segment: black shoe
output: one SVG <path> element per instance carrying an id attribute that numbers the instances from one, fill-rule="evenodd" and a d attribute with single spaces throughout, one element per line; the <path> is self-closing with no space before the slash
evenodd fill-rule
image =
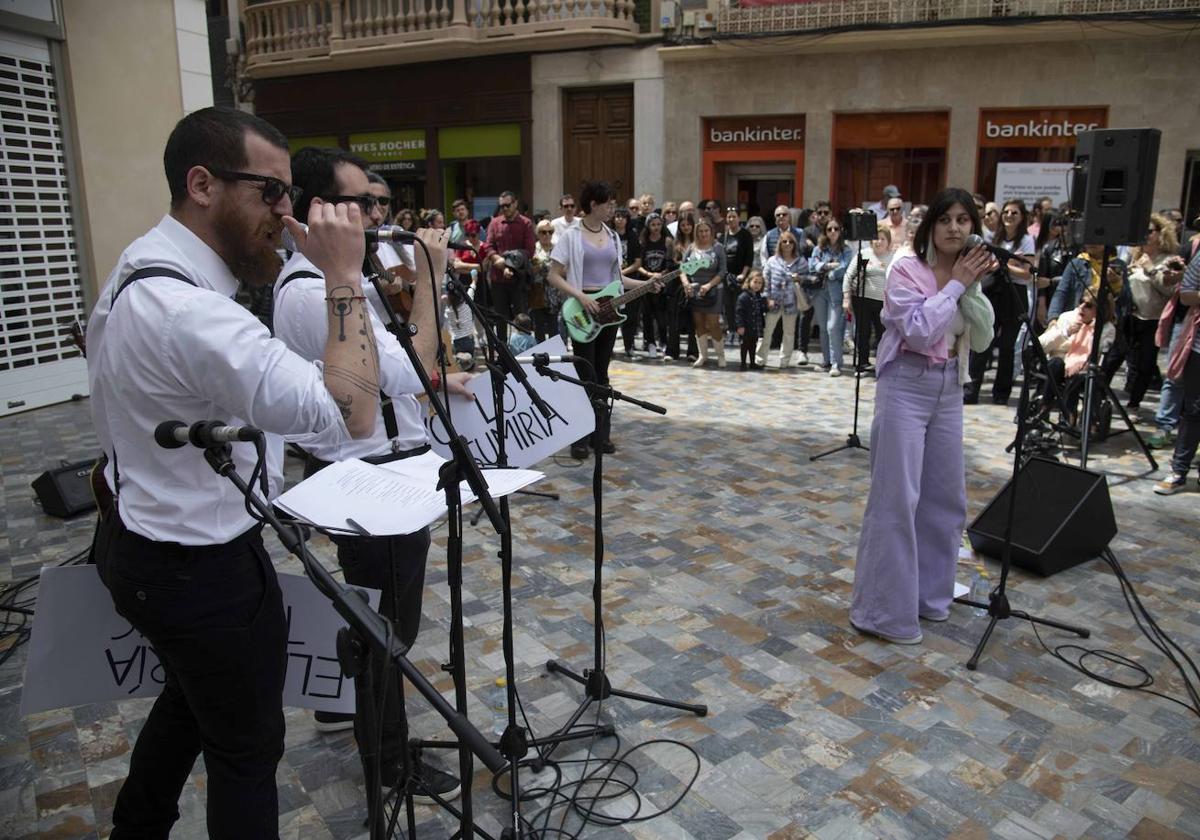
<path id="1" fill-rule="evenodd" d="M 337 713 L 321 711 L 314 711 L 315 728 L 320 733 L 331 733 L 353 729 L 355 716 L 349 713 Z"/>
<path id="2" fill-rule="evenodd" d="M 571 445 L 570 451 L 571 457 L 572 457 L 578 460 L 585 460 L 589 457 L 590 449 L 586 443 L 577 443 Z"/>
<path id="3" fill-rule="evenodd" d="M 740 371 L 744 371 L 748 370 L 748 366 L 746 362 L 741 362 L 740 365 Z"/>
<path id="4" fill-rule="evenodd" d="M 749 364 L 750 370 L 761 370 L 762 366 L 753 362 Z"/>
<path id="5" fill-rule="evenodd" d="M 418 759 L 413 769 L 414 778 L 410 780 L 408 788 L 412 794 L 414 803 L 426 805 L 438 804 L 433 795 L 434 793 L 444 801 L 453 801 L 461 795 L 461 785 L 458 778 Z M 395 786 L 400 768 L 396 766 L 390 774 L 385 772 L 382 787 L 386 794 Z"/>
<path id="6" fill-rule="evenodd" d="M 604 454 L 614 454 L 618 451 L 615 445 L 611 440 L 606 440 L 602 445 L 602 450 Z"/>

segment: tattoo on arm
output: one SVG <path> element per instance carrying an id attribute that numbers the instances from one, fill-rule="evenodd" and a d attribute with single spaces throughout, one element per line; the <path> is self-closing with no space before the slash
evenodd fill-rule
<path id="1" fill-rule="evenodd" d="M 352 408 L 353 396 L 348 394 L 343 400 L 335 396 L 334 400 L 338 407 L 342 416 L 344 422 L 348 422 L 352 414 Z"/>
<path id="2" fill-rule="evenodd" d="M 372 393 L 378 390 L 378 380 L 356 373 L 350 369 L 339 366 L 326 365 L 325 370 L 331 376 L 346 381 L 358 389 L 368 393 Z"/>
<path id="3" fill-rule="evenodd" d="M 354 290 L 349 286 L 339 286 L 329 292 L 327 299 L 330 305 L 332 314 L 338 317 L 339 323 L 339 341 L 346 342 L 345 318 L 353 312 Z"/>

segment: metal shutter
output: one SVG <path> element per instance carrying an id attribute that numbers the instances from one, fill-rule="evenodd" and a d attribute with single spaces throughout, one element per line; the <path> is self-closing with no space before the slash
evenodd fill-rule
<path id="1" fill-rule="evenodd" d="M 78 265 L 53 68 L 46 41 L 0 30 L 0 415 L 67 400 L 75 394 L 88 394 L 86 365 L 69 334 L 70 323 L 86 315 Z"/>

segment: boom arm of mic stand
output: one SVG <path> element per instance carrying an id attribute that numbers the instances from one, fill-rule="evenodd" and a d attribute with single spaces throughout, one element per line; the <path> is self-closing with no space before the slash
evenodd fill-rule
<path id="1" fill-rule="evenodd" d="M 500 340 L 488 318 L 484 318 L 478 305 L 461 287 L 461 283 L 455 278 L 450 278 L 450 282 L 457 285 L 461 299 L 465 301 L 483 329 L 486 339 L 492 347 L 496 355 L 496 361 L 505 372 L 521 384 L 533 404 L 546 419 L 550 419 L 553 415 L 552 409 L 540 396 L 531 383 L 522 365 L 517 362 L 506 342 Z"/>
<path id="2" fill-rule="evenodd" d="M 246 483 L 237 473 L 232 460 L 225 458 L 220 464 L 209 460 L 215 471 L 229 479 L 249 501 L 259 515 L 272 527 L 287 550 L 300 560 L 307 575 L 321 593 L 330 599 L 335 609 L 355 632 L 360 634 L 373 651 L 395 663 L 404 675 L 446 721 L 450 728 L 494 774 L 507 767 L 507 762 L 473 725 L 453 708 L 405 656 L 407 649 L 395 633 L 387 627 L 388 620 L 373 610 L 357 592 L 340 584 L 310 553 L 298 529 L 285 526 L 280 522 L 267 502 L 250 491 Z"/>
<path id="3" fill-rule="evenodd" d="M 553 381 L 560 380 L 579 385 L 585 389 L 592 397 L 600 397 L 627 402 L 652 412 L 662 415 L 666 415 L 668 411 L 665 407 L 629 396 L 609 386 L 573 377 L 551 368 L 546 364 L 535 364 L 535 369 L 540 375 L 548 377 Z"/>
<path id="4" fill-rule="evenodd" d="M 471 455 L 465 438 L 457 433 L 453 426 L 449 413 L 432 383 L 412 344 L 409 328 L 401 322 L 387 299 L 379 276 L 372 270 L 367 276 L 378 295 L 397 335 L 398 341 L 408 356 L 434 411 L 447 433 L 449 440 L 448 445 L 459 473 L 467 482 L 483 508 L 497 533 L 503 533 L 506 528 L 498 507 L 490 494 L 479 466 Z M 436 300 L 436 293 L 431 291 Z"/>

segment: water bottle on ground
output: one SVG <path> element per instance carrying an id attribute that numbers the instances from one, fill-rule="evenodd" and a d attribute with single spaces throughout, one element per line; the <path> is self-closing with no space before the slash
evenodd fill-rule
<path id="1" fill-rule="evenodd" d="M 492 734 L 498 738 L 503 735 L 508 725 L 507 702 L 507 683 L 506 678 L 500 677 L 495 679 L 494 687 L 489 699 L 489 705 L 492 711 Z"/>
<path id="2" fill-rule="evenodd" d="M 975 568 L 971 578 L 969 599 L 985 605 L 989 603 L 989 594 L 991 590 L 991 585 L 987 570 L 983 565 L 979 564 Z M 986 607 L 972 607 L 973 614 L 977 616 L 983 616 L 988 614 Z"/>

